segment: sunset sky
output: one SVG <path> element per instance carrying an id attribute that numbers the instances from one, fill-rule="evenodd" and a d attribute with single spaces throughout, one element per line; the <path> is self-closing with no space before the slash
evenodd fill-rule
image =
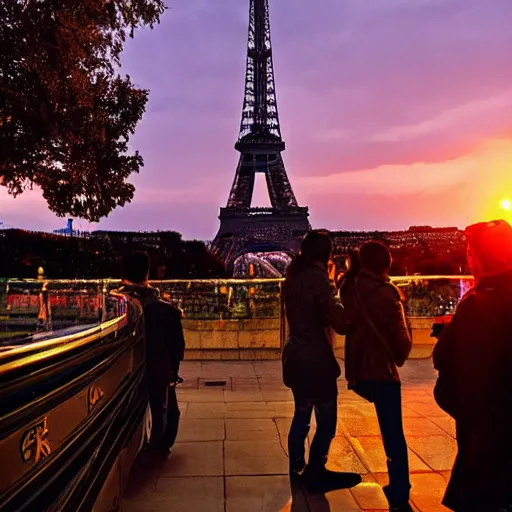
<path id="1" fill-rule="evenodd" d="M 334 229 L 391 230 L 420 224 L 464 226 L 471 222 L 508 215 L 498 205 L 512 193 L 512 0 L 270 0 L 277 96 L 283 137 L 286 141 L 285 164 L 299 203 L 310 208 L 312 226 Z M 124 53 L 124 70 L 137 85 L 150 89 L 150 102 L 131 144 L 144 156 L 145 168 L 133 180 L 137 188 L 134 201 L 99 224 L 104 229 L 141 230 L 171 229 L 182 232 L 185 238 L 212 239 L 218 227 L 218 209 L 226 203 L 239 155 L 233 147 L 237 137 L 242 104 L 249 0 L 168 0 L 169 9 L 156 29 L 139 32 Z M 0 221 L 14 227 L 53 230 L 66 224 L 49 212 L 37 190 L 12 199 L 0 188 Z M 255 205 L 268 205 L 262 175 L 256 190 Z M 86 229 L 98 228 L 78 220 L 76 224 Z"/>

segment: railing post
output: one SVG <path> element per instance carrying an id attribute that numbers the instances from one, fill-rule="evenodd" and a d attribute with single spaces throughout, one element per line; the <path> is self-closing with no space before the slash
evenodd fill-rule
<path id="1" fill-rule="evenodd" d="M 101 323 L 105 322 L 107 319 L 107 295 L 108 291 L 106 283 L 106 280 L 102 280 L 101 283 Z"/>
<path id="2" fill-rule="evenodd" d="M 52 330 L 53 324 L 51 316 L 51 309 L 49 301 L 48 286 L 48 281 L 44 281 L 42 285 L 41 291 L 39 295 L 39 305 L 38 322 L 37 331 L 48 331 Z"/>

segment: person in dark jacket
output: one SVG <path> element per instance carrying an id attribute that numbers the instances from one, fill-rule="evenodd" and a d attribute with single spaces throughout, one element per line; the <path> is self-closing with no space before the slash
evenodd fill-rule
<path id="1" fill-rule="evenodd" d="M 332 243 L 329 232 L 318 230 L 307 234 L 302 243 L 300 255 L 290 265 L 284 287 L 285 306 L 290 334 L 283 351 L 283 376 L 285 385 L 292 389 L 295 403 L 295 411 L 288 439 L 290 463 L 290 477 L 292 481 L 302 480 L 309 490 L 323 492 L 334 486 L 353 486 L 361 481 L 360 477 L 342 480 L 341 475 L 327 470 L 326 465 L 330 444 L 336 433 L 337 417 L 337 380 L 341 372 L 334 353 L 331 328 L 339 334 L 346 334 L 346 315 L 343 307 L 336 298 L 336 290 L 329 280 L 327 266 L 331 255 Z M 316 416 L 317 429 L 312 443 L 307 467 L 305 459 L 305 441 L 308 434 L 313 408 Z"/>
<path id="2" fill-rule="evenodd" d="M 185 343 L 181 321 L 181 312 L 171 304 L 160 299 L 159 290 L 148 285 L 149 271 L 149 259 L 147 254 L 143 252 L 135 252 L 123 261 L 123 286 L 120 291 L 126 293 L 140 301 L 143 309 L 146 345 L 146 368 L 152 423 L 150 446 L 167 454 L 175 441 L 178 431 L 180 415 L 176 393 L 176 384 L 179 379 L 178 375 L 180 364 L 184 356 Z"/>
<path id="3" fill-rule="evenodd" d="M 511 405 L 512 387 L 512 228 L 504 220 L 468 226 L 466 233 L 469 265 L 475 279 L 475 285 L 462 299 L 451 322 L 446 326 L 433 352 L 433 363 L 439 374 L 434 393 L 437 403 L 455 419 L 458 452 L 443 502 L 445 506 L 458 512 L 503 512 L 512 510 L 512 409 Z"/>
<path id="4" fill-rule="evenodd" d="M 390 510 L 395 512 L 412 511 L 409 501 L 410 489 L 408 454 L 402 421 L 401 385 L 397 367 L 403 366 L 409 355 L 412 345 L 411 335 L 405 315 L 401 293 L 390 281 L 388 274 L 392 263 L 391 255 L 387 247 L 378 242 L 370 241 L 362 245 L 359 251 L 361 270 L 354 276 L 342 283 L 341 292 L 341 299 L 347 311 L 350 327 L 346 338 L 345 353 L 345 368 L 348 387 L 375 405 L 378 420 L 388 462 L 389 484 L 383 488 L 390 505 Z"/>

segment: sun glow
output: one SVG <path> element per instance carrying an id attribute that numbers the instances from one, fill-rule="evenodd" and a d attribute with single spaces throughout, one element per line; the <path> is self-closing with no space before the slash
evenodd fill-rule
<path id="1" fill-rule="evenodd" d="M 512 201 L 509 199 L 503 199 L 500 203 L 500 207 L 504 210 L 508 212 L 510 212 L 512 209 Z"/>

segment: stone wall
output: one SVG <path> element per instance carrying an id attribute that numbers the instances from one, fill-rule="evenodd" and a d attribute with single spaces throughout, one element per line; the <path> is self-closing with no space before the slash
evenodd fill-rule
<path id="1" fill-rule="evenodd" d="M 233 320 L 196 320 L 184 319 L 183 324 L 187 348 L 185 358 L 189 360 L 248 360 L 275 359 L 280 357 L 281 347 L 281 321 L 276 317 L 267 319 Z M 415 317 L 410 319 L 413 332 L 413 349 L 411 353 L 411 359 L 429 358 L 436 340 L 430 336 L 433 319 L 429 317 Z M 345 336 L 335 336 L 335 349 L 338 356 L 343 359 L 344 355 Z"/>
<path id="2" fill-rule="evenodd" d="M 184 320 L 183 325 L 187 349 L 186 354 L 186 359 L 213 360 L 226 359 L 230 360 L 273 359 L 280 357 L 281 347 L 281 323 L 279 318 L 267 318 L 269 319 L 233 320 Z"/>

